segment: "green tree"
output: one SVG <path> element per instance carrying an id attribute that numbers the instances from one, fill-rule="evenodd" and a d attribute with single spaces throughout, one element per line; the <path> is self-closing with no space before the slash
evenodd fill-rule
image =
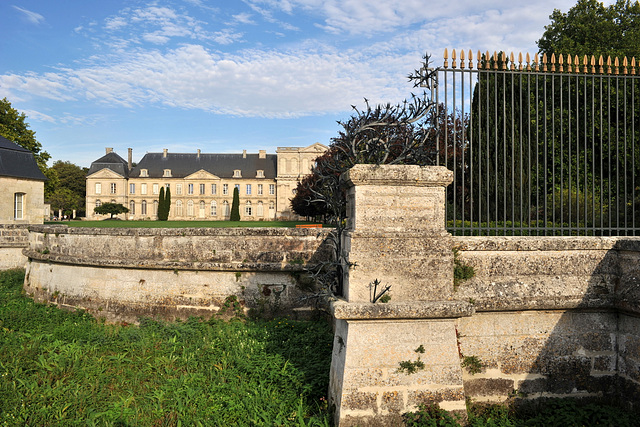
<path id="1" fill-rule="evenodd" d="M 552 53 L 578 55 L 581 60 L 586 54 L 590 59 L 591 55 L 607 57 L 624 57 L 640 59 L 640 3 L 627 0 L 618 0 L 613 4 L 606 6 L 596 0 L 579 0 L 566 14 L 557 9 L 550 15 L 551 23 L 545 27 L 545 31 L 542 37 L 537 42 L 540 52 L 550 56 Z"/>
<path id="2" fill-rule="evenodd" d="M 104 203 L 100 206 L 94 208 L 94 212 L 102 215 L 106 214 L 110 214 L 112 220 L 115 214 L 116 215 L 123 213 L 128 213 L 130 210 L 121 204 L 117 203 L 113 203 L 107 202 L 109 203 Z"/>
<path id="3" fill-rule="evenodd" d="M 50 196 L 48 200 L 51 206 L 54 211 L 61 210 L 66 214 L 71 214 L 72 209 L 78 210 L 83 203 L 84 202 L 83 198 L 79 196 L 71 190 L 67 188 L 60 187 L 53 192 Z"/>
<path id="4" fill-rule="evenodd" d="M 86 190 L 86 176 L 88 169 L 80 167 L 68 161 L 55 161 L 50 170 L 55 176 L 55 181 L 52 192 L 47 195 L 45 191 L 45 199 L 53 204 L 52 198 L 54 193 L 58 193 L 60 189 L 66 189 L 76 196 L 79 201 L 72 209 L 76 209 L 82 212 L 85 208 Z"/>
<path id="5" fill-rule="evenodd" d="M 167 187 L 165 193 L 165 210 L 164 214 L 165 216 L 165 220 L 168 219 L 169 213 L 170 213 L 171 201 L 171 194 L 170 189 L 171 188 Z"/>
<path id="6" fill-rule="evenodd" d="M 237 187 L 234 187 L 233 198 L 229 221 L 240 221 L 239 202 L 239 191 Z"/>
<path id="7" fill-rule="evenodd" d="M 29 124 L 25 121 L 27 116 L 12 107 L 10 102 L 5 97 L 0 102 L 0 135 L 19 145 L 20 146 L 29 150 L 33 153 L 37 163 L 42 172 L 46 174 L 47 169 L 46 162 L 52 157 L 45 151 L 43 151 L 41 143 L 36 140 L 35 131 L 29 129 Z"/>
<path id="8" fill-rule="evenodd" d="M 161 186 L 159 194 L 158 202 L 158 206 L 157 219 L 160 221 L 166 221 L 167 219 L 165 216 L 165 191 L 164 186 Z"/>

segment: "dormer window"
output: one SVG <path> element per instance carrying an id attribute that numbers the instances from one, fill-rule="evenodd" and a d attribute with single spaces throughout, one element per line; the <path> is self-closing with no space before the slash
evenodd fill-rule
<path id="1" fill-rule="evenodd" d="M 141 169 L 140 172 L 140 177 L 148 177 L 148 170 L 146 169 Z"/>
<path id="2" fill-rule="evenodd" d="M 241 178 L 241 170 L 234 170 L 234 172 L 233 177 L 236 178 Z"/>
<path id="3" fill-rule="evenodd" d="M 259 178 L 264 178 L 264 170 L 257 170 L 257 174 L 256 177 Z"/>
<path id="4" fill-rule="evenodd" d="M 164 169 L 163 176 L 164 177 L 171 177 L 171 169 Z"/>

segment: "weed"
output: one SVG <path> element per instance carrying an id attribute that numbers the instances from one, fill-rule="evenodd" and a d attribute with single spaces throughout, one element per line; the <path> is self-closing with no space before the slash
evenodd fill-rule
<path id="1" fill-rule="evenodd" d="M 241 272 L 236 272 L 235 274 L 236 282 L 240 281 L 242 274 Z"/>
<path id="2" fill-rule="evenodd" d="M 454 257 L 454 290 L 456 290 L 460 283 L 471 278 L 475 276 L 475 272 L 474 267 L 462 263 L 459 259 L 459 247 L 455 247 L 452 249 Z"/>
<path id="3" fill-rule="evenodd" d="M 461 365 L 462 367 L 467 369 L 468 372 L 472 375 L 482 372 L 483 366 L 482 361 L 476 356 L 462 356 L 462 360 Z"/>
<path id="4" fill-rule="evenodd" d="M 50 252 L 50 250 L 46 247 L 43 249 L 42 249 L 41 253 L 44 254 L 49 254 Z"/>
<path id="5" fill-rule="evenodd" d="M 425 368 L 424 362 L 421 361 L 419 356 L 416 361 L 407 360 L 399 362 L 399 367 L 396 372 L 403 372 L 409 375 Z M 418 348 L 413 351 L 419 354 L 424 354 L 425 350 L 423 345 L 421 344 Z"/>

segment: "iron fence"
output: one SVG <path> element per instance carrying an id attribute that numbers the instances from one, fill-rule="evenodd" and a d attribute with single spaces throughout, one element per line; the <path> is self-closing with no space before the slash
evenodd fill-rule
<path id="1" fill-rule="evenodd" d="M 455 235 L 640 235 L 640 76 L 636 75 L 635 58 L 630 62 L 599 58 L 546 57 L 514 61 L 513 56 L 477 54 L 475 69 L 470 51 L 467 64 L 462 51 L 459 59 L 453 51 L 450 68 L 446 50 L 444 65 L 438 73 L 437 85 L 431 94 L 437 105 L 433 119 L 440 132 L 437 142 L 438 163 L 454 170 L 454 182 L 447 190 L 447 228 Z"/>

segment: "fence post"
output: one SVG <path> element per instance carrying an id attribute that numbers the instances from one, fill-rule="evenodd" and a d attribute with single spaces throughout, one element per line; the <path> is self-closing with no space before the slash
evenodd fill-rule
<path id="1" fill-rule="evenodd" d="M 333 302 L 331 307 L 335 325 L 329 396 L 335 411 L 335 423 L 341 426 L 368 425 L 398 425 L 402 413 L 416 409 L 419 403 L 437 402 L 446 410 L 465 411 L 464 394 L 455 328 L 455 319 L 472 314 L 470 303 L 453 300 L 453 264 L 452 239 L 445 229 L 445 187 L 452 182 L 452 172 L 443 167 L 425 167 L 405 165 L 356 165 L 342 176 L 347 190 L 347 222 L 343 245 L 350 267 L 345 269 L 344 299 Z M 370 283 L 379 280 L 377 293 L 390 284 L 390 302 L 372 302 L 375 298 Z"/>

